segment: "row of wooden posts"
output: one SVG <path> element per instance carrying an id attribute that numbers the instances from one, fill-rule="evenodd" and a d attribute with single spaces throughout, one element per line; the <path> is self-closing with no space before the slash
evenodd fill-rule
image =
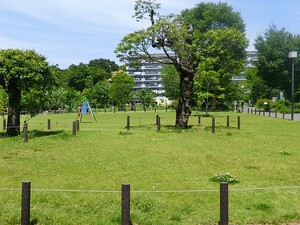
<path id="1" fill-rule="evenodd" d="M 77 120 L 72 122 L 72 134 L 75 135 L 76 135 L 79 130 L 80 124 L 79 120 Z M 28 142 L 28 123 L 26 122 L 24 122 L 23 128 L 24 138 L 24 142 Z M 157 115 L 156 118 L 157 131 L 160 131 L 161 125 L 161 119 L 159 115 Z M 216 127 L 215 122 L 215 118 L 213 115 L 212 120 L 212 133 L 215 133 L 215 129 Z M 127 122 L 126 129 L 129 130 L 130 128 L 130 117 L 128 114 L 127 118 Z M 241 126 L 240 120 L 240 116 L 238 116 L 237 119 L 237 128 L 240 129 L 240 124 Z M 48 130 L 52 129 L 51 128 L 51 120 L 49 119 L 48 118 L 47 125 Z M 3 122 L 3 130 L 5 131 L 7 128 L 6 124 L 6 120 L 4 117 Z M 227 127 L 231 126 L 230 125 L 230 118 L 228 114 L 227 116 Z M 202 116 L 198 115 L 198 123 L 200 126 L 201 122 L 201 117 Z"/>
<path id="2" fill-rule="evenodd" d="M 79 124 L 80 124 L 79 120 L 77 120 L 72 122 L 72 134 L 75 135 L 76 135 L 79 130 L 80 126 Z M 23 125 L 23 130 L 24 142 L 28 142 L 28 123 L 25 121 Z M 6 120 L 4 117 L 3 122 L 3 130 L 9 129 L 10 128 L 6 126 Z M 49 119 L 48 118 L 47 125 L 48 130 L 51 130 L 51 120 Z"/>
<path id="3" fill-rule="evenodd" d="M 23 181 L 22 184 L 21 208 L 21 225 L 30 225 L 30 209 L 31 187 L 31 182 L 29 181 Z M 121 193 L 121 225 L 131 225 L 132 223 L 130 213 L 130 184 L 122 184 Z M 228 183 L 226 182 L 221 182 L 220 185 L 220 216 L 219 225 L 228 225 L 229 221 L 228 204 Z"/>
<path id="4" fill-rule="evenodd" d="M 159 132 L 161 125 L 161 120 L 158 114 L 156 117 L 157 132 L 158 130 Z M 215 129 L 216 127 L 215 122 L 215 118 L 216 117 L 212 116 L 212 133 L 215 133 Z M 126 129 L 129 130 L 130 130 L 130 117 L 128 114 L 127 119 Z M 237 119 L 237 128 L 240 129 L 241 124 L 240 120 L 240 116 L 238 116 Z M 231 126 L 230 125 L 230 118 L 228 114 L 227 116 L 227 127 Z M 202 124 L 201 123 L 201 115 L 198 115 L 198 125 Z"/>

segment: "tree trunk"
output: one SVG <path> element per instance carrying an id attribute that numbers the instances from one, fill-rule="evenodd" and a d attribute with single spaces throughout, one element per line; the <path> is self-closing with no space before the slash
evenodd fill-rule
<path id="1" fill-rule="evenodd" d="M 20 107 L 21 95 L 21 91 L 17 88 L 12 85 L 8 84 L 8 118 L 7 133 L 6 131 L 7 136 L 13 137 L 14 136 L 18 136 L 20 133 Z"/>
<path id="2" fill-rule="evenodd" d="M 181 71 L 180 72 L 180 92 L 179 101 L 176 112 L 176 127 L 184 129 L 188 129 L 188 123 L 189 117 L 191 113 L 190 101 L 192 96 L 193 86 L 193 82 L 194 74 L 183 70 Z"/>

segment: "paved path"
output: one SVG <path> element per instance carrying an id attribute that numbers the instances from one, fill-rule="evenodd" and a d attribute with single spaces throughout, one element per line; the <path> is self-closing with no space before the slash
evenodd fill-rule
<path id="1" fill-rule="evenodd" d="M 288 119 L 286 120 L 291 120 L 291 114 L 286 114 L 271 112 L 270 114 L 268 111 L 264 112 L 261 110 L 262 111 L 256 110 L 256 114 L 255 112 L 255 108 L 251 108 L 249 108 L 249 114 L 251 114 L 251 109 L 252 109 L 252 114 L 255 115 L 255 114 L 258 115 L 268 117 L 274 117 L 274 119 L 277 115 L 277 118 Z M 300 121 L 300 113 L 294 113 L 294 121 Z M 244 108 L 243 111 L 243 113 L 248 113 L 248 108 Z"/>

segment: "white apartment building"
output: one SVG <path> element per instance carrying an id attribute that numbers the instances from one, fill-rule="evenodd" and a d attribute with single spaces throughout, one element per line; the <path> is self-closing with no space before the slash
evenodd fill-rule
<path id="1" fill-rule="evenodd" d="M 162 83 L 161 74 L 162 64 L 161 64 L 157 62 L 143 62 L 140 67 L 132 66 L 127 66 L 126 69 L 127 73 L 134 78 L 135 82 L 134 90 L 136 91 L 140 89 L 147 88 L 152 89 L 150 90 L 154 91 L 157 95 L 160 100 L 165 101 L 164 92 L 164 87 Z M 247 51 L 247 57 L 245 61 L 245 68 L 254 66 L 254 62 L 258 61 L 257 55 L 257 51 Z M 232 77 L 232 81 L 235 82 L 246 80 L 245 76 L 243 71 L 240 76 L 236 76 Z M 162 59 L 167 57 L 163 54 L 154 54 L 151 56 L 156 57 Z"/>
<path id="2" fill-rule="evenodd" d="M 144 62 L 138 68 L 135 66 L 127 66 L 126 69 L 127 73 L 134 78 L 135 82 L 134 90 L 136 91 L 140 89 L 148 88 L 157 94 L 157 99 L 160 101 L 156 101 L 164 104 L 168 104 L 166 97 L 164 97 L 164 87 L 162 83 L 161 72 L 161 71 L 163 67 L 161 63 L 155 62 Z M 163 54 L 154 54 L 151 56 L 163 59 L 167 57 Z"/>

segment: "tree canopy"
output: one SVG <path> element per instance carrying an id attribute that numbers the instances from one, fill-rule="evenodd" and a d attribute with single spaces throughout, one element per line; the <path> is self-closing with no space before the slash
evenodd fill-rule
<path id="1" fill-rule="evenodd" d="M 264 33 L 259 35 L 256 40 L 255 45 L 258 52 L 258 62 L 256 63 L 257 69 L 258 74 L 269 88 L 268 92 L 272 93 L 280 91 L 284 91 L 286 97 L 289 99 L 291 98 L 291 70 L 292 60 L 288 58 L 289 51 L 300 51 L 300 38 L 298 35 L 294 35 L 284 29 L 277 29 L 275 25 L 271 25 Z M 300 80 L 299 75 L 299 71 L 300 70 L 296 69 L 295 74 L 295 84 L 298 84 L 296 89 L 300 90 L 299 82 Z"/>
<path id="2" fill-rule="evenodd" d="M 176 127 L 183 128 L 188 128 L 188 120 L 191 113 L 191 104 L 194 82 L 194 77 L 197 70 L 201 73 L 199 64 L 210 64 L 211 70 L 217 70 L 222 80 L 227 82 L 235 73 L 239 73 L 243 67 L 243 60 L 245 57 L 245 49 L 248 43 L 244 33 L 245 26 L 239 13 L 233 11 L 233 9 L 225 3 L 203 3 L 197 4 L 194 8 L 185 10 L 179 15 L 172 14 L 163 16 L 158 13 L 160 6 L 155 0 L 137 0 L 135 6 L 135 13 L 134 17 L 139 21 L 148 18 L 151 23 L 147 28 L 136 31 L 125 36 L 117 47 L 116 52 L 120 60 L 130 62 L 134 59 L 136 60 L 158 61 L 165 64 L 173 65 L 179 75 L 179 91 L 178 104 L 176 112 Z M 154 49 L 158 50 L 165 54 L 168 60 L 162 60 L 152 57 L 152 53 Z"/>
<path id="3" fill-rule="evenodd" d="M 8 123 L 7 136 L 17 136 L 20 132 L 20 110 L 21 94 L 22 90 L 28 91 L 33 88 L 43 90 L 49 83 L 53 83 L 54 79 L 53 74 L 51 71 L 51 68 L 46 61 L 46 58 L 32 50 L 6 49 L 8 50 L 0 50 L 0 84 L 4 89 L 8 95 Z"/>
<path id="4" fill-rule="evenodd" d="M 114 72 L 113 72 L 111 80 L 111 82 L 108 93 L 111 101 L 112 102 L 120 109 L 125 106 L 125 104 L 130 102 L 132 98 L 133 94 L 133 87 L 135 83 L 133 77 L 129 76 L 125 71 L 121 70 L 118 71 Z"/>

